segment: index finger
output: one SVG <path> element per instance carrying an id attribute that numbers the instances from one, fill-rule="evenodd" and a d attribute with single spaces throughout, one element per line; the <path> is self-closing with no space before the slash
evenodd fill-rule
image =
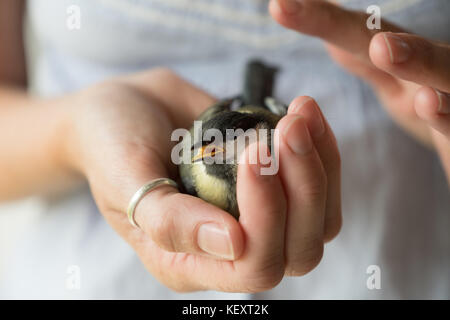
<path id="1" fill-rule="evenodd" d="M 357 56 L 365 62 L 370 63 L 368 51 L 370 42 L 375 33 L 385 31 L 402 32 L 401 28 L 383 20 L 381 26 L 381 30 L 370 30 L 367 26 L 367 22 L 369 15 L 364 12 L 356 11 L 345 9 L 327 1 L 309 0 L 270 0 L 269 10 L 272 16 L 277 22 L 286 27 L 308 35 L 318 37 Z"/>
<path id="2" fill-rule="evenodd" d="M 445 92 L 450 92 L 450 74 L 449 70 L 450 60 L 450 45 L 443 43 L 428 40 L 416 35 L 411 34 L 386 32 L 378 34 L 373 37 L 370 46 L 370 57 L 376 67 L 393 75 L 402 79 L 410 81 L 427 86 L 430 86 Z"/>

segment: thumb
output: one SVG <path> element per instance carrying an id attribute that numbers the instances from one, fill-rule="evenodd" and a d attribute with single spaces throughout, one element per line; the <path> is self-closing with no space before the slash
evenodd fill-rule
<path id="1" fill-rule="evenodd" d="M 432 87 L 446 92 L 450 91 L 450 74 L 447 67 L 450 63 L 450 45 L 425 39 L 416 35 L 401 33 L 382 32 L 376 35 L 372 38 L 369 50 L 371 60 L 377 67 L 397 77 L 423 85 Z"/>
<path id="2" fill-rule="evenodd" d="M 228 213 L 198 198 L 177 192 L 175 188 L 167 186 L 160 186 L 151 191 L 138 203 L 135 213 L 135 220 L 144 233 L 148 235 L 156 244 L 167 251 L 199 254 L 227 260 L 236 260 L 244 249 L 244 243 L 242 231 L 237 221 Z"/>

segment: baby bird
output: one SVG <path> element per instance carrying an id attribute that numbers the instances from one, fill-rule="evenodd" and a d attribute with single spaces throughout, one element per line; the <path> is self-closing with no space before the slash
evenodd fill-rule
<path id="1" fill-rule="evenodd" d="M 197 140 L 191 138 L 190 145 L 182 150 L 192 150 L 191 163 L 183 163 L 179 165 L 179 173 L 184 187 L 187 193 L 198 197 L 227 211 L 237 219 L 239 218 L 239 210 L 236 197 L 237 161 L 240 155 L 235 151 L 239 135 L 234 134 L 238 132 L 242 133 L 250 129 L 267 129 L 268 137 L 267 146 L 271 147 L 271 129 L 275 128 L 278 122 L 287 112 L 287 106 L 272 98 L 272 92 L 277 69 L 267 65 L 257 60 L 252 60 L 246 65 L 243 93 L 236 97 L 222 100 L 213 105 L 201 114 L 197 120 L 202 122 L 202 133 L 198 135 Z M 211 129 L 217 129 L 222 135 L 223 141 L 210 140 L 204 139 L 204 134 Z M 206 161 L 212 158 L 216 158 L 222 156 L 223 161 Z M 190 131 L 191 137 L 195 137 L 193 126 Z M 228 129 L 233 129 L 233 136 Z M 183 143 L 188 143 L 184 139 Z"/>

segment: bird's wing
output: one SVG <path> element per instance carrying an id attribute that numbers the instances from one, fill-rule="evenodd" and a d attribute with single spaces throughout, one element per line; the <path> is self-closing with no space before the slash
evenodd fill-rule
<path id="1" fill-rule="evenodd" d="M 272 97 L 266 97 L 264 102 L 265 102 L 266 107 L 273 113 L 282 117 L 287 114 L 288 106 Z"/>
<path id="2" fill-rule="evenodd" d="M 228 111 L 232 111 L 242 106 L 243 102 L 241 96 L 238 96 L 230 98 L 221 100 L 211 106 L 202 113 L 200 115 L 197 119 L 197 121 L 207 121 L 209 120 L 218 114 L 224 112 Z"/>

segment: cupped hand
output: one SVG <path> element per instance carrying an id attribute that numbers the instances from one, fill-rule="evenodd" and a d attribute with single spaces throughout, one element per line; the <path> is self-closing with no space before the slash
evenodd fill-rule
<path id="1" fill-rule="evenodd" d="M 241 214 L 239 221 L 220 209 L 198 198 L 180 193 L 174 187 L 162 186 L 153 190 L 142 199 L 137 206 L 135 218 L 140 228 L 132 227 L 125 214 L 131 197 L 145 182 L 165 176 L 176 179 L 177 171 L 170 158 L 172 145 L 170 138 L 172 131 L 180 127 L 189 127 L 198 114 L 214 102 L 214 98 L 164 68 L 114 79 L 70 96 L 70 124 L 66 141 L 65 159 L 68 165 L 86 176 L 99 209 L 110 224 L 134 249 L 146 267 L 160 282 L 177 291 L 205 290 L 209 289 L 236 292 L 255 292 L 272 288 L 286 275 L 302 275 L 313 269 L 321 259 L 324 241 L 330 240 L 338 233 L 341 223 L 340 200 L 340 160 L 334 136 L 316 103 L 309 97 L 300 97 L 292 102 L 288 115 L 279 122 L 280 171 L 272 176 L 259 175 L 259 164 L 240 164 L 238 171 L 238 202 Z"/>
<path id="2" fill-rule="evenodd" d="M 381 22 L 382 30 L 369 30 L 366 23 L 370 15 L 363 12 L 347 10 L 327 1 L 317 0 L 271 0 L 269 10 L 273 18 L 283 26 L 305 34 L 318 37 L 326 41 L 328 50 L 333 58 L 346 69 L 360 77 L 371 85 L 394 120 L 420 140 L 434 146 L 439 153 L 450 182 L 450 45 L 426 39 L 406 32 L 400 28 L 386 21 Z"/>

